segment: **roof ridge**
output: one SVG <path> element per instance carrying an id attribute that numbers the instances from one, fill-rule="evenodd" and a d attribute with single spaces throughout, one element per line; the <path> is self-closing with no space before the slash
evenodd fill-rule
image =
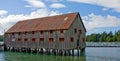
<path id="1" fill-rule="evenodd" d="M 32 18 L 19 21 L 17 22 L 22 22 L 30 20 L 28 21 L 32 20 L 41 19 L 47 18 L 60 16 L 73 14 L 79 14 L 79 12 L 73 12 L 71 13 L 67 13 L 58 15 L 50 16 L 42 17 L 36 18 Z"/>

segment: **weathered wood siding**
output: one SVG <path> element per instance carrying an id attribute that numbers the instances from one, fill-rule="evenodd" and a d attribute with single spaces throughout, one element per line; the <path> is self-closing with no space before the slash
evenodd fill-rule
<path id="1" fill-rule="evenodd" d="M 79 40 L 79 45 L 81 48 L 85 48 L 85 42 L 83 42 L 82 38 L 86 38 L 85 35 L 85 30 L 82 24 L 81 19 L 78 15 L 75 20 L 72 24 L 70 28 L 68 28 L 70 29 L 65 32 L 66 43 L 65 44 L 65 49 L 70 49 L 77 48 L 77 41 L 79 33 L 80 35 Z M 73 37 L 74 38 L 74 42 L 70 42 L 70 38 Z M 77 33 L 74 32 L 75 27 L 77 29 Z M 82 33 L 80 34 L 79 31 L 80 30 L 82 30 Z"/>
<path id="2" fill-rule="evenodd" d="M 41 34 L 41 31 L 34 31 L 34 33 L 32 32 L 26 32 L 26 33 L 24 32 L 20 33 L 20 36 L 19 33 L 17 33 L 11 34 L 13 33 L 7 34 L 9 33 L 5 34 L 5 42 L 6 46 L 11 47 L 20 48 L 24 48 L 22 47 L 27 48 L 40 48 L 55 49 L 72 49 L 77 48 L 77 39 L 79 39 L 79 47 L 84 48 L 85 48 L 85 41 L 84 43 L 83 39 L 86 39 L 85 34 L 86 33 L 82 23 L 81 21 L 82 21 L 80 17 L 81 16 L 77 16 L 76 18 L 68 30 L 63 30 L 63 33 L 60 33 L 61 30 L 52 31 L 52 33 L 49 32 L 51 31 L 43 31 L 43 34 Z M 64 41 L 59 41 L 60 36 L 61 37 L 64 38 Z M 72 43 L 70 40 L 72 36 L 74 41 Z M 43 42 L 39 40 L 41 39 L 39 38 L 44 38 L 44 41 Z M 49 38 L 53 38 L 53 42 L 52 40 L 50 43 Z M 20 40 L 22 41 L 18 41 L 18 38 L 22 39 Z M 35 41 L 32 41 L 33 38 L 35 38 Z M 27 41 L 25 41 L 25 38 L 27 38 Z M 81 31 L 83 33 L 80 33 L 80 29 Z M 80 34 L 80 37 L 77 36 Z M 75 34 L 75 30 L 76 28 L 76 32 Z"/>

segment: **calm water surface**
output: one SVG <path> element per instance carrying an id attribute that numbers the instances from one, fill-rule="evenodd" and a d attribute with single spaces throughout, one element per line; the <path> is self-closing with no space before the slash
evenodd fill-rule
<path id="1" fill-rule="evenodd" d="M 61 56 L 47 55 L 35 54 L 25 53 L 11 52 L 0 52 L 0 61 L 120 61 L 120 48 L 118 47 L 87 47 L 85 53 L 83 55 L 79 56 Z"/>

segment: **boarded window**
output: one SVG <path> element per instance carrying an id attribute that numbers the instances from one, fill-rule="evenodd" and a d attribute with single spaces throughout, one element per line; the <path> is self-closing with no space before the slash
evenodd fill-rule
<path id="1" fill-rule="evenodd" d="M 54 31 L 50 30 L 50 34 L 54 33 L 52 32 Z"/>
<path id="2" fill-rule="evenodd" d="M 64 31 L 62 30 L 60 30 L 60 33 L 64 33 Z"/>
<path id="3" fill-rule="evenodd" d="M 43 34 L 43 31 L 40 31 L 40 34 Z"/>
<path id="4" fill-rule="evenodd" d="M 82 38 L 82 41 L 85 42 L 85 38 Z"/>
<path id="5" fill-rule="evenodd" d="M 80 28 L 79 33 L 82 34 L 82 30 Z"/>
<path id="6" fill-rule="evenodd" d="M 66 40 L 63 38 L 59 38 L 60 43 L 61 42 L 64 42 Z"/>
<path id="7" fill-rule="evenodd" d="M 49 38 L 49 42 L 54 42 L 54 38 Z"/>
<path id="8" fill-rule="evenodd" d="M 74 42 L 74 38 L 72 36 L 70 39 L 70 42 Z"/>
<path id="9" fill-rule="evenodd" d="M 77 28 L 75 28 L 74 31 L 74 33 L 77 33 Z"/>
<path id="10" fill-rule="evenodd" d="M 29 40 L 26 38 L 24 38 L 25 43 L 27 41 Z"/>
<path id="11" fill-rule="evenodd" d="M 40 42 L 44 42 L 44 38 L 40 38 Z"/>
<path id="12" fill-rule="evenodd" d="M 18 41 L 21 41 L 20 37 L 19 39 L 18 37 Z"/>
<path id="13" fill-rule="evenodd" d="M 35 42 L 35 38 L 32 38 L 32 42 Z"/>

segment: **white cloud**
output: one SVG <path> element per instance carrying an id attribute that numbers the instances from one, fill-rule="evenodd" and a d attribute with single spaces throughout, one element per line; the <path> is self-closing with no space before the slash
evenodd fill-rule
<path id="1" fill-rule="evenodd" d="M 104 8 L 101 10 L 105 11 L 109 10 L 109 8 Z"/>
<path id="2" fill-rule="evenodd" d="M 53 3 L 55 4 L 51 4 L 50 7 L 51 8 L 57 8 L 57 9 L 61 8 L 65 8 L 66 6 L 64 4 L 58 3 Z"/>
<path id="3" fill-rule="evenodd" d="M 82 18 L 86 28 L 87 28 L 88 31 L 95 30 L 93 29 L 98 28 L 111 27 L 120 27 L 120 18 L 118 18 L 114 16 L 109 15 L 105 16 L 100 15 L 96 15 L 93 13 L 92 13 L 87 16 L 83 16 Z"/>
<path id="4" fill-rule="evenodd" d="M 51 11 L 49 15 L 50 16 L 58 15 L 63 14 L 57 11 Z"/>
<path id="5" fill-rule="evenodd" d="M 50 16 L 51 16 L 60 14 L 62 14 L 57 11 L 48 11 L 48 10 L 44 8 L 45 9 L 39 9 L 30 13 L 31 14 L 23 14 L 13 15 L 9 15 L 5 17 L 0 17 L 0 34 L 3 34 L 4 33 L 4 29 L 7 30 L 17 22 L 23 20 L 28 19 L 41 17 Z"/>
<path id="6" fill-rule="evenodd" d="M 25 7 L 30 7 L 41 8 L 45 8 L 47 6 L 40 0 L 24 0 L 26 1 L 30 4 L 29 5 L 25 5 Z"/>
<path id="7" fill-rule="evenodd" d="M 0 16 L 4 15 L 8 13 L 6 10 L 0 10 Z"/>
<path id="8" fill-rule="evenodd" d="M 106 0 L 68 0 L 68 1 L 81 3 L 85 3 L 95 5 L 101 6 L 105 8 L 111 8 L 112 9 L 117 12 L 120 12 L 120 0 L 108 0 L 110 1 Z M 103 8 L 103 10 L 104 10 L 104 9 Z M 106 10 L 107 9 L 105 9 L 105 10 Z"/>
<path id="9" fill-rule="evenodd" d="M 44 0 L 47 2 L 62 2 L 64 0 Z"/>

